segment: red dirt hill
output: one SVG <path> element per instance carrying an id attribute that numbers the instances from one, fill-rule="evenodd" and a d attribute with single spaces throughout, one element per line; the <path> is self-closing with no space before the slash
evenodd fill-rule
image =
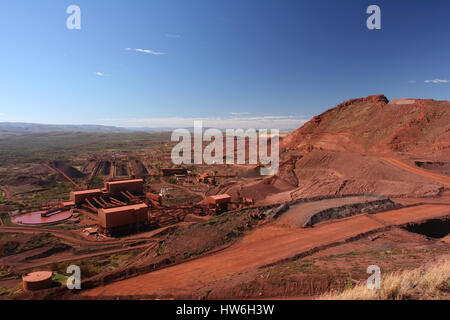
<path id="1" fill-rule="evenodd" d="M 283 140 L 281 144 L 281 150 L 310 150 L 314 148 L 318 149 L 364 153 L 380 153 L 405 152 L 417 155 L 431 155 L 448 158 L 450 157 L 450 101 L 444 101 L 409 99 L 395 99 L 390 103 L 384 95 L 377 95 L 364 98 L 349 100 L 317 116 Z"/>
<path id="2" fill-rule="evenodd" d="M 371 193 L 388 195 L 423 196 L 435 196 L 444 189 L 443 179 L 435 179 L 428 174 L 416 170 L 414 160 L 441 161 L 445 165 L 450 157 L 450 102 L 444 101 L 409 99 L 395 99 L 390 102 L 383 94 L 362 98 L 349 100 L 317 116 L 280 142 L 280 169 L 275 181 L 281 180 L 278 184 L 288 184 L 292 188 L 283 188 L 276 191 L 269 188 L 266 181 L 241 187 L 241 193 L 245 195 L 257 193 L 256 199 L 265 203 L 284 201 L 291 199 L 333 194 Z M 414 168 L 404 166 L 385 159 L 398 159 Z"/>

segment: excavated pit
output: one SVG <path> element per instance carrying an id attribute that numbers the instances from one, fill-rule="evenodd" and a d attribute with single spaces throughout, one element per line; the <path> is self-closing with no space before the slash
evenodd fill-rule
<path id="1" fill-rule="evenodd" d="M 426 236 L 430 238 L 439 239 L 446 237 L 450 232 L 450 218 L 446 218 L 444 219 L 432 219 L 425 221 L 427 222 L 410 224 L 404 227 L 404 229 L 410 232 L 421 234 Z"/>
<path id="2" fill-rule="evenodd" d="M 415 161 L 415 165 L 420 168 L 436 172 L 447 175 L 450 175 L 450 162 L 441 162 L 421 161 Z"/>

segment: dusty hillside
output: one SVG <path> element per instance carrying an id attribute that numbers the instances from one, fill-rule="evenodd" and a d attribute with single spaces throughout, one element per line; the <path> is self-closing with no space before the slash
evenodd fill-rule
<path id="1" fill-rule="evenodd" d="M 405 152 L 423 155 L 431 153 L 441 156 L 450 156 L 450 102 L 444 101 L 409 99 L 397 99 L 390 102 L 384 95 L 376 95 L 347 101 L 333 108 L 314 118 L 282 141 L 281 148 L 289 150 L 296 149 L 308 150 L 313 147 L 329 150 L 364 153 L 397 152 Z"/>
<path id="2" fill-rule="evenodd" d="M 442 185 L 426 177 L 410 173 L 392 165 L 377 157 L 373 156 L 354 153 L 319 150 L 313 150 L 312 152 L 306 153 L 301 157 L 293 159 L 290 164 L 283 165 L 280 170 L 280 176 L 300 189 L 293 194 L 311 196 L 326 194 L 338 194 L 369 193 L 391 195 L 404 195 L 427 196 L 437 195 Z"/>
<path id="3" fill-rule="evenodd" d="M 383 94 L 347 101 L 315 117 L 303 126 L 281 141 L 281 159 L 278 177 L 293 187 L 290 191 L 281 196 L 270 195 L 268 201 L 272 201 L 333 194 L 371 193 L 384 195 L 427 196 L 434 196 L 440 193 L 445 184 L 414 169 L 403 168 L 388 160 L 394 158 L 403 161 L 414 167 L 414 160 L 427 158 L 427 167 L 438 162 L 443 169 L 450 158 L 450 102 L 446 101 L 408 99 L 396 99 L 389 101 Z M 260 182 L 259 189 L 264 189 L 264 183 Z M 242 188 L 244 195 L 248 189 L 255 188 Z"/>

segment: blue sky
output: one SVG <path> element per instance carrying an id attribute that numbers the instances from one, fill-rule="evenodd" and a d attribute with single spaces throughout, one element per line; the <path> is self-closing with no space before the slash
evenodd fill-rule
<path id="1" fill-rule="evenodd" d="M 183 126 L 195 119 L 204 119 L 214 126 L 296 127 L 306 120 L 347 99 L 382 93 L 389 98 L 408 97 L 450 100 L 450 18 L 450 2 L 445 0 L 391 0 L 387 1 L 343 0 L 326 1 L 272 0 L 70 0 L 1 0 L 0 8 L 0 121 L 13 121 L 64 124 L 100 124 L 133 127 Z M 81 9 L 81 30 L 67 30 L 66 25 L 66 7 L 76 3 Z M 366 9 L 372 3 L 381 7 L 382 30 L 368 30 Z"/>

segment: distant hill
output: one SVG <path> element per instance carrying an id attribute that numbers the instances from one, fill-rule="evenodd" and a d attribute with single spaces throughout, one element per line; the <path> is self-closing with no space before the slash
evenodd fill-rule
<path id="1" fill-rule="evenodd" d="M 94 125 L 61 125 L 39 124 L 31 123 L 9 122 L 0 122 L 0 135 L 13 135 L 34 134 L 54 132 L 76 132 L 95 133 L 93 132 L 102 133 L 110 133 L 133 132 L 140 131 L 149 132 L 168 131 L 168 128 L 124 128 L 112 126 Z"/>

